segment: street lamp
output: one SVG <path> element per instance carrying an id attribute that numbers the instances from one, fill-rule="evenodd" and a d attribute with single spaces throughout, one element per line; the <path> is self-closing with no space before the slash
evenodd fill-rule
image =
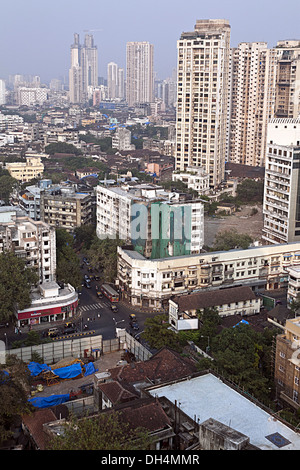
<path id="1" fill-rule="evenodd" d="M 207 338 L 208 340 L 208 344 L 206 348 L 206 354 L 207 352 L 207 355 L 210 350 L 210 338 L 209 336 L 205 336 L 201 335 L 202 338 Z"/>

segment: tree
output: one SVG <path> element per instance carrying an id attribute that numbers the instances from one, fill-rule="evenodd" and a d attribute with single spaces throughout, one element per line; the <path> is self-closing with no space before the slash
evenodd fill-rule
<path id="1" fill-rule="evenodd" d="M 237 194 L 236 199 L 244 204 L 255 203 L 253 202 L 259 203 L 263 202 L 264 183 L 260 180 L 256 181 L 252 179 L 244 179 L 237 187 Z"/>
<path id="2" fill-rule="evenodd" d="M 64 153 L 69 154 L 80 155 L 82 154 L 81 150 L 76 147 L 72 144 L 69 144 L 65 142 L 59 142 L 55 143 L 52 143 L 46 146 L 45 149 L 45 153 L 52 155 L 56 153 Z"/>
<path id="3" fill-rule="evenodd" d="M 65 282 L 63 283 L 70 284 L 77 289 L 81 284 L 81 279 L 80 264 L 79 259 L 76 254 L 74 250 L 74 240 L 73 236 L 64 229 L 56 229 L 56 256 L 57 266 L 56 273 L 58 281 Z"/>
<path id="4" fill-rule="evenodd" d="M 176 351 L 181 352 L 183 348 L 180 338 L 175 332 L 170 329 L 170 325 L 168 321 L 168 315 L 165 314 L 161 315 L 157 315 L 152 318 L 147 318 L 144 325 L 145 329 L 141 335 L 143 339 L 149 343 L 150 347 L 157 349 L 167 346 L 172 349 Z"/>
<path id="5" fill-rule="evenodd" d="M 91 418 L 79 419 L 72 417 L 70 421 L 66 422 L 64 426 L 64 432 L 59 436 L 52 438 L 48 445 L 48 450 L 106 450 L 110 451 L 119 450 L 125 451 L 134 450 L 148 450 L 152 440 L 147 430 L 140 428 L 132 429 L 124 420 L 121 412 L 110 411 Z"/>
<path id="6" fill-rule="evenodd" d="M 93 240 L 87 253 L 90 262 L 92 267 L 97 270 L 102 269 L 104 279 L 108 282 L 113 282 L 117 276 L 117 247 L 123 245 L 124 241 L 118 238 L 112 239 L 111 238 L 99 239 L 96 235 Z"/>
<path id="7" fill-rule="evenodd" d="M 18 181 L 10 175 L 8 171 L 6 170 L 0 169 L 0 199 L 1 199 L 7 204 L 8 204 L 10 195 L 14 187 L 17 185 Z"/>
<path id="8" fill-rule="evenodd" d="M 28 399 L 30 376 L 29 370 L 25 363 L 15 356 L 8 356 L 5 366 L 2 366 L 0 370 L 0 404 L 0 442 L 1 444 L 13 434 L 10 430 L 15 418 L 26 413 L 29 413 L 31 408 Z"/>
<path id="9" fill-rule="evenodd" d="M 5 252 L 0 254 L 0 321 L 5 322 L 9 321 L 14 315 L 17 310 L 23 310 L 31 305 L 31 297 L 30 295 L 32 286 L 36 284 L 39 279 L 37 274 L 29 267 L 27 267 L 25 262 L 23 259 L 19 258 L 12 252 Z"/>
<path id="10" fill-rule="evenodd" d="M 216 251 L 226 251 L 239 248 L 243 249 L 247 249 L 254 240 L 247 234 L 240 234 L 235 230 L 226 230 L 217 234 L 214 241 L 213 250 Z"/>
<path id="11" fill-rule="evenodd" d="M 82 226 L 75 228 L 74 235 L 75 233 L 75 243 L 77 248 L 82 247 L 83 250 L 88 250 L 96 236 L 96 231 L 94 226 L 92 225 L 82 225 Z"/>

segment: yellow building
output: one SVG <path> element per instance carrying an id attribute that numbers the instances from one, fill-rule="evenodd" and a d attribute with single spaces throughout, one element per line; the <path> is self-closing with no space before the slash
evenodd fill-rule
<path id="1" fill-rule="evenodd" d="M 41 160 L 41 157 L 31 156 L 26 157 L 26 162 L 17 162 L 7 163 L 5 167 L 9 172 L 11 176 L 21 182 L 28 182 L 35 178 L 41 178 L 44 170 L 44 165 Z"/>

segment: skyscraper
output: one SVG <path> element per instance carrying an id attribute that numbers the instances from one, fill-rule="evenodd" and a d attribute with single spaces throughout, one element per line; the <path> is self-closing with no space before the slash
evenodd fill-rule
<path id="1" fill-rule="evenodd" d="M 74 42 L 71 47 L 71 66 L 69 70 L 69 98 L 71 103 L 81 103 L 87 101 L 88 97 L 88 91 L 89 87 L 96 87 L 98 84 L 98 55 L 97 48 L 94 44 L 93 36 L 88 34 L 85 35 L 84 45 L 81 45 L 79 41 L 79 36 L 76 32 L 74 35 Z"/>
<path id="2" fill-rule="evenodd" d="M 276 94 L 275 117 L 280 118 L 297 118 L 300 114 L 300 40 L 286 40 L 282 41 L 278 41 L 276 48 L 278 55 L 278 73 L 276 87 Z"/>
<path id="3" fill-rule="evenodd" d="M 231 80 L 230 124 L 229 143 L 229 161 L 254 166 L 264 166 L 266 150 L 267 128 L 267 124 L 274 114 L 275 104 L 276 66 L 276 50 L 268 48 L 267 43 L 263 42 L 245 43 L 239 43 L 237 48 L 232 49 Z"/>
<path id="4" fill-rule="evenodd" d="M 127 67 L 126 74 L 126 99 L 129 107 L 130 106 L 143 103 L 151 103 L 153 99 L 154 84 L 153 59 L 154 49 L 153 45 L 148 42 L 127 42 L 126 67 Z"/>
<path id="5" fill-rule="evenodd" d="M 107 67 L 107 82 L 108 94 L 108 98 L 113 100 L 116 99 L 124 99 L 124 68 L 119 68 L 117 64 L 113 62 L 110 62 Z"/>
<path id="6" fill-rule="evenodd" d="M 197 20 L 194 31 L 182 33 L 181 37 L 177 44 L 178 52 L 177 77 L 177 112 L 176 135 L 176 170 L 181 170 L 193 166 L 202 167 L 210 177 L 210 187 L 214 188 L 224 179 L 226 150 L 227 146 L 229 74 L 230 46 L 230 26 L 228 20 Z"/>

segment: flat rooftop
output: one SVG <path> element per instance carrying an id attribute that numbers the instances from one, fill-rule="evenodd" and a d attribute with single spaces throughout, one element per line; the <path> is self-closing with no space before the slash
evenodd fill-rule
<path id="1" fill-rule="evenodd" d="M 152 396 L 165 397 L 172 403 L 177 402 L 178 407 L 192 419 L 198 420 L 199 424 L 211 418 L 212 418 L 232 428 L 249 437 L 251 444 L 262 450 L 300 450 L 300 435 L 239 393 L 235 390 L 224 383 L 218 378 L 212 374 L 208 373 L 205 375 L 159 387 L 148 388 L 148 391 Z"/>

